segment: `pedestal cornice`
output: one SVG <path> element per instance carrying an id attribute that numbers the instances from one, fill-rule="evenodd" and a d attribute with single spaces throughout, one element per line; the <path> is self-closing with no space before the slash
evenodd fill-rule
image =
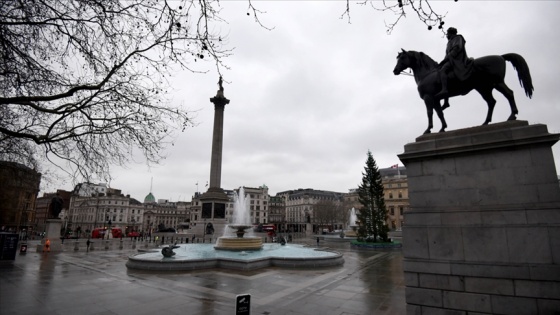
<path id="1" fill-rule="evenodd" d="M 207 192 L 204 193 L 198 198 L 202 201 L 222 201 L 226 202 L 229 201 L 229 197 L 225 194 L 224 190 L 220 188 L 210 187 Z"/>
<path id="2" fill-rule="evenodd" d="M 552 134 L 548 132 L 546 125 L 540 124 L 529 125 L 527 121 L 510 121 L 501 123 L 462 129 L 448 132 L 424 135 L 416 138 L 416 142 L 405 145 L 405 152 L 398 156 L 404 164 L 410 160 L 432 158 L 438 158 L 445 155 L 487 150 L 493 150 L 500 148 L 539 144 L 540 143 L 550 143 L 550 147 L 560 139 L 560 134 Z"/>

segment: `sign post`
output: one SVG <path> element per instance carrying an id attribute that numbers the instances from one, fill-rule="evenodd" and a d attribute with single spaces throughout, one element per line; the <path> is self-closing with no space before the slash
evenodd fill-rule
<path id="1" fill-rule="evenodd" d="M 251 295 L 249 294 L 242 294 L 236 296 L 236 311 L 235 315 L 250 315 L 250 309 L 251 311 L 250 303 Z"/>

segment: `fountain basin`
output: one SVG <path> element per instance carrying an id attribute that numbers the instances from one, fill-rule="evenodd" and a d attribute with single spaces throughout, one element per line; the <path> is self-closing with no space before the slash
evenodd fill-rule
<path id="1" fill-rule="evenodd" d="M 345 262 L 342 254 L 334 251 L 324 250 L 291 244 L 283 246 L 276 244 L 265 244 L 261 250 L 240 252 L 216 250 L 212 244 L 181 244 L 175 250 L 176 256 L 165 258 L 157 248 L 152 251 L 129 256 L 126 265 L 129 269 L 157 271 L 185 271 L 218 268 L 241 270 L 254 270 L 269 267 L 294 268 L 309 268 L 328 267 L 341 265 Z"/>

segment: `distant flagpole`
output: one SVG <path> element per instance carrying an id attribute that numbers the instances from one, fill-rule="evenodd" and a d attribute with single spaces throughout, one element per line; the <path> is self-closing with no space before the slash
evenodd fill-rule
<path id="1" fill-rule="evenodd" d="M 197 189 L 197 195 L 199 191 L 198 190 L 198 182 L 196 183 Z"/>
<path id="2" fill-rule="evenodd" d="M 391 168 L 396 168 L 397 170 L 398 177 L 400 177 L 400 171 L 398 163 L 393 165 L 392 164 Z"/>

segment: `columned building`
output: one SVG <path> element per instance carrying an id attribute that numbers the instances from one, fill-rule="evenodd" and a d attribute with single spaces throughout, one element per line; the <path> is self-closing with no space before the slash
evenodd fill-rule
<path id="1" fill-rule="evenodd" d="M 283 199 L 285 204 L 285 213 L 286 227 L 288 232 L 304 232 L 311 235 L 318 227 L 312 224 L 317 222 L 314 217 L 314 208 L 317 203 L 321 201 L 331 203 L 333 207 L 337 207 L 337 211 L 345 212 L 341 206 L 345 193 L 328 191 L 309 189 L 300 189 L 281 192 L 276 195 Z M 344 213 L 340 213 L 339 219 L 334 222 L 330 224 L 341 228 L 344 224 Z"/>
<path id="2" fill-rule="evenodd" d="M 74 193 L 70 199 L 70 204 L 68 214 L 66 215 L 64 224 L 72 231 L 81 231 L 80 237 L 88 237 L 93 229 L 98 228 L 120 228 L 125 235 L 130 232 L 135 231 L 140 231 L 143 225 L 143 205 L 138 201 L 130 197 L 130 195 L 122 195 L 121 190 L 108 188 L 104 184 L 88 185 L 80 184 L 75 187 Z"/>
<path id="3" fill-rule="evenodd" d="M 277 231 L 284 232 L 286 229 L 286 208 L 285 203 L 283 198 L 278 196 L 270 196 L 268 206 L 268 215 L 269 223 L 276 226 Z"/>
<path id="4" fill-rule="evenodd" d="M 387 210 L 387 224 L 391 230 L 402 228 L 405 222 L 403 217 L 404 211 L 408 210 L 409 205 L 408 190 L 408 184 L 406 172 L 406 168 L 403 166 L 399 166 L 396 168 L 392 168 L 380 169 L 384 191 L 384 197 Z"/>
<path id="5" fill-rule="evenodd" d="M 250 203 L 249 208 L 251 220 L 252 224 L 257 225 L 262 224 L 266 224 L 270 223 L 268 215 L 269 215 L 269 201 L 268 188 L 265 184 L 257 188 L 248 187 L 244 187 L 245 194 L 249 197 L 249 201 Z M 231 217 L 228 221 L 231 222 Z"/>
<path id="6" fill-rule="evenodd" d="M 187 205 L 181 202 L 171 202 L 166 199 L 160 199 L 156 201 L 154 196 L 151 192 L 145 197 L 143 207 L 144 211 L 143 216 L 143 229 L 145 232 L 152 233 L 164 228 L 166 229 L 171 228 L 177 230 L 185 220 L 187 209 Z"/>

